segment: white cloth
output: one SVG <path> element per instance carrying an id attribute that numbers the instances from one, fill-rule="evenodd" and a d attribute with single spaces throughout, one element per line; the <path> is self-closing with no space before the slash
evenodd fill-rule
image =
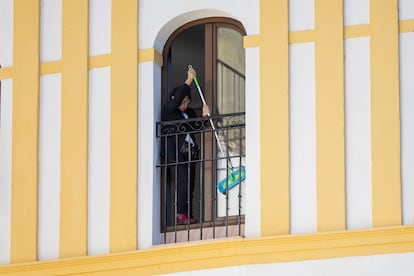
<path id="1" fill-rule="evenodd" d="M 187 134 L 185 140 L 187 142 L 191 144 L 192 145 L 194 145 L 195 144 L 190 135 L 191 134 Z M 189 118 L 187 114 L 184 112 L 183 115 L 185 119 L 188 119 Z"/>

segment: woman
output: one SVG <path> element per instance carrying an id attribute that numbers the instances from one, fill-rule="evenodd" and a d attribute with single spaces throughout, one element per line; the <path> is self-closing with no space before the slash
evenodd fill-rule
<path id="1" fill-rule="evenodd" d="M 192 216 L 192 210 L 191 205 L 194 187 L 194 182 L 195 162 L 189 162 L 181 164 L 176 163 L 181 162 L 190 161 L 198 158 L 198 147 L 194 133 L 184 133 L 190 130 L 190 124 L 180 124 L 184 127 L 177 132 L 177 124 L 172 124 L 171 127 L 163 125 L 169 130 L 169 134 L 174 133 L 162 139 L 162 149 L 161 156 L 166 160 L 167 164 L 173 164 L 168 167 L 170 175 L 170 180 L 177 180 L 177 211 L 176 218 L 177 224 L 185 224 L 197 222 Z M 170 121 L 191 119 L 197 117 L 196 112 L 189 106 L 191 99 L 191 90 L 190 86 L 197 72 L 192 68 L 187 71 L 187 78 L 184 84 L 174 89 L 169 96 L 169 101 L 163 107 L 161 117 L 161 121 Z M 210 113 L 208 105 L 203 105 L 202 112 L 202 116 L 205 117 Z M 187 201 L 188 189 L 190 189 L 190 197 Z"/>

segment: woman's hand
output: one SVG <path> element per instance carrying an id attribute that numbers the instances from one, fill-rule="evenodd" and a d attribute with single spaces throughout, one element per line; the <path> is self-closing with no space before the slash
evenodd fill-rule
<path id="1" fill-rule="evenodd" d="M 204 104 L 202 110 L 202 116 L 205 117 L 210 116 L 210 112 L 209 108 L 207 104 Z"/>
<path id="2" fill-rule="evenodd" d="M 187 74 L 187 78 L 185 82 L 188 86 L 190 86 L 194 78 L 197 74 L 195 70 L 192 67 L 188 69 Z"/>

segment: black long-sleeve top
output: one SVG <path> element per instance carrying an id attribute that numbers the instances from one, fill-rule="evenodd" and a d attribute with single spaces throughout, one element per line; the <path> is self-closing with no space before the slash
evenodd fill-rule
<path id="1" fill-rule="evenodd" d="M 171 135 L 162 138 L 161 143 L 161 155 L 164 159 L 167 154 L 167 163 L 173 163 L 179 161 L 184 161 L 183 156 L 178 155 L 178 159 L 176 159 L 176 153 L 184 141 L 186 136 L 186 133 L 190 128 L 188 124 L 182 124 L 180 128 L 176 124 L 169 126 L 164 124 L 164 128 L 169 134 L 176 133 L 176 135 Z M 190 97 L 191 88 L 185 83 L 181 86 L 175 90 L 174 98 L 167 101 L 162 109 L 161 118 L 163 122 L 167 121 L 182 120 L 186 120 L 183 114 L 178 108 L 181 104 L 186 95 Z M 188 116 L 188 118 L 193 118 L 197 117 L 196 112 L 192 108 L 188 108 L 184 111 Z M 193 141 L 196 142 L 195 136 L 191 133 L 190 135 Z M 179 134 L 177 133 L 184 132 L 183 134 Z"/>

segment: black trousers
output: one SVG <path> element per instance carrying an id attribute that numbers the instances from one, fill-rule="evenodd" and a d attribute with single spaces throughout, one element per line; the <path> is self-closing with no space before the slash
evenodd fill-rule
<path id="1" fill-rule="evenodd" d="M 191 218 L 193 215 L 193 211 L 192 204 L 195 182 L 195 162 L 188 162 L 181 164 L 176 164 L 168 166 L 169 174 L 170 185 L 174 183 L 174 195 L 176 190 L 177 199 L 174 198 L 176 201 L 178 214 L 188 214 L 189 212 Z M 180 160 L 180 162 L 185 162 L 185 160 Z"/>

